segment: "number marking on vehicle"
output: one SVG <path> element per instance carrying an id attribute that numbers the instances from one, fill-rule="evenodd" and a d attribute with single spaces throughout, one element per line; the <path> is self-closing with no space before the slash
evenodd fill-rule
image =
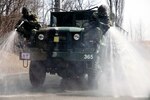
<path id="1" fill-rule="evenodd" d="M 89 60 L 94 58 L 93 55 L 94 54 L 84 54 L 84 59 L 85 59 Z"/>
<path id="2" fill-rule="evenodd" d="M 27 53 L 23 52 L 21 53 L 20 54 L 20 59 L 23 60 L 30 60 L 30 53 Z"/>

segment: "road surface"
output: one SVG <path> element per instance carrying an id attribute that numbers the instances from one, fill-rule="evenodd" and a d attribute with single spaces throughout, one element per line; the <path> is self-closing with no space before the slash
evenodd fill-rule
<path id="1" fill-rule="evenodd" d="M 98 93 L 95 91 L 88 91 L 82 90 L 84 91 L 70 90 L 63 91 L 59 88 L 59 84 L 61 80 L 58 76 L 53 76 L 47 75 L 46 80 L 43 87 L 41 88 L 36 89 L 32 87 L 29 81 L 29 78 L 28 73 L 19 73 L 17 74 L 7 75 L 2 78 L 1 77 L 0 84 L 0 100 L 142 100 L 150 100 L 147 98 L 141 98 L 123 97 L 115 97 L 103 96 Z"/>

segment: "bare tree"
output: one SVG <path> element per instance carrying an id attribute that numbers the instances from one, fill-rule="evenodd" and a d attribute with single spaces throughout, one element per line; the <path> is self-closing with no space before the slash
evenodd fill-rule
<path id="1" fill-rule="evenodd" d="M 112 21 L 113 22 L 114 22 L 116 26 L 121 26 L 122 25 L 123 17 L 123 13 L 125 1 L 123 0 L 107 0 L 108 6 L 109 4 L 110 12 L 110 18 Z"/>
<path id="2" fill-rule="evenodd" d="M 38 8 L 42 7 L 41 6 L 41 0 L 0 0 L 0 34 L 3 34 L 8 32 L 14 29 L 14 27 L 16 23 L 19 19 L 21 15 L 20 10 L 23 6 L 26 6 L 32 10 L 36 13 L 38 13 Z"/>
<path id="3" fill-rule="evenodd" d="M 82 10 L 90 8 L 95 6 L 96 5 L 96 1 L 88 0 L 64 0 L 62 4 L 62 9 L 69 11 L 70 10 Z"/>
<path id="4" fill-rule="evenodd" d="M 1 34 L 4 33 L 8 32 L 8 31 L 12 30 L 12 26 L 13 28 L 17 19 L 18 21 L 19 15 L 19 11 L 21 7 L 23 2 L 25 1 L 23 0 L 2 0 L 0 3 L 2 6 L 0 6 L 0 30 Z"/>

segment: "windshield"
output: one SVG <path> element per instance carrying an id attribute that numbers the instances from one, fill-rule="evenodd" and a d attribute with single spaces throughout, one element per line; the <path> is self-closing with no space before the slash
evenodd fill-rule
<path id="1" fill-rule="evenodd" d="M 54 26 L 58 26 L 58 27 L 62 26 L 73 27 L 83 27 L 88 24 L 92 16 L 93 12 L 94 11 L 75 11 L 73 12 L 52 12 L 51 17 L 51 24 L 52 28 Z"/>

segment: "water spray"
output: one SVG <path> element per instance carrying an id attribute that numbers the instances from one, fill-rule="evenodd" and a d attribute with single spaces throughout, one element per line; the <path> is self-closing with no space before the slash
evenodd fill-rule
<path id="1" fill-rule="evenodd" d="M 108 96 L 123 96 L 142 97 L 148 97 L 150 93 L 150 83 L 149 76 L 150 76 L 149 72 L 150 68 L 148 60 L 140 54 L 144 53 L 146 52 L 139 51 L 139 48 L 134 47 L 121 33 L 116 27 L 111 27 L 107 35 L 106 46 L 104 50 L 103 49 L 104 52 L 101 56 L 103 60 L 99 61 L 98 60 L 100 68 L 101 66 L 102 72 L 100 73 L 99 84 L 99 92 L 101 95 Z M 102 61 L 104 65 L 102 67 Z M 109 52 L 106 51 L 110 50 L 109 51 Z"/>

